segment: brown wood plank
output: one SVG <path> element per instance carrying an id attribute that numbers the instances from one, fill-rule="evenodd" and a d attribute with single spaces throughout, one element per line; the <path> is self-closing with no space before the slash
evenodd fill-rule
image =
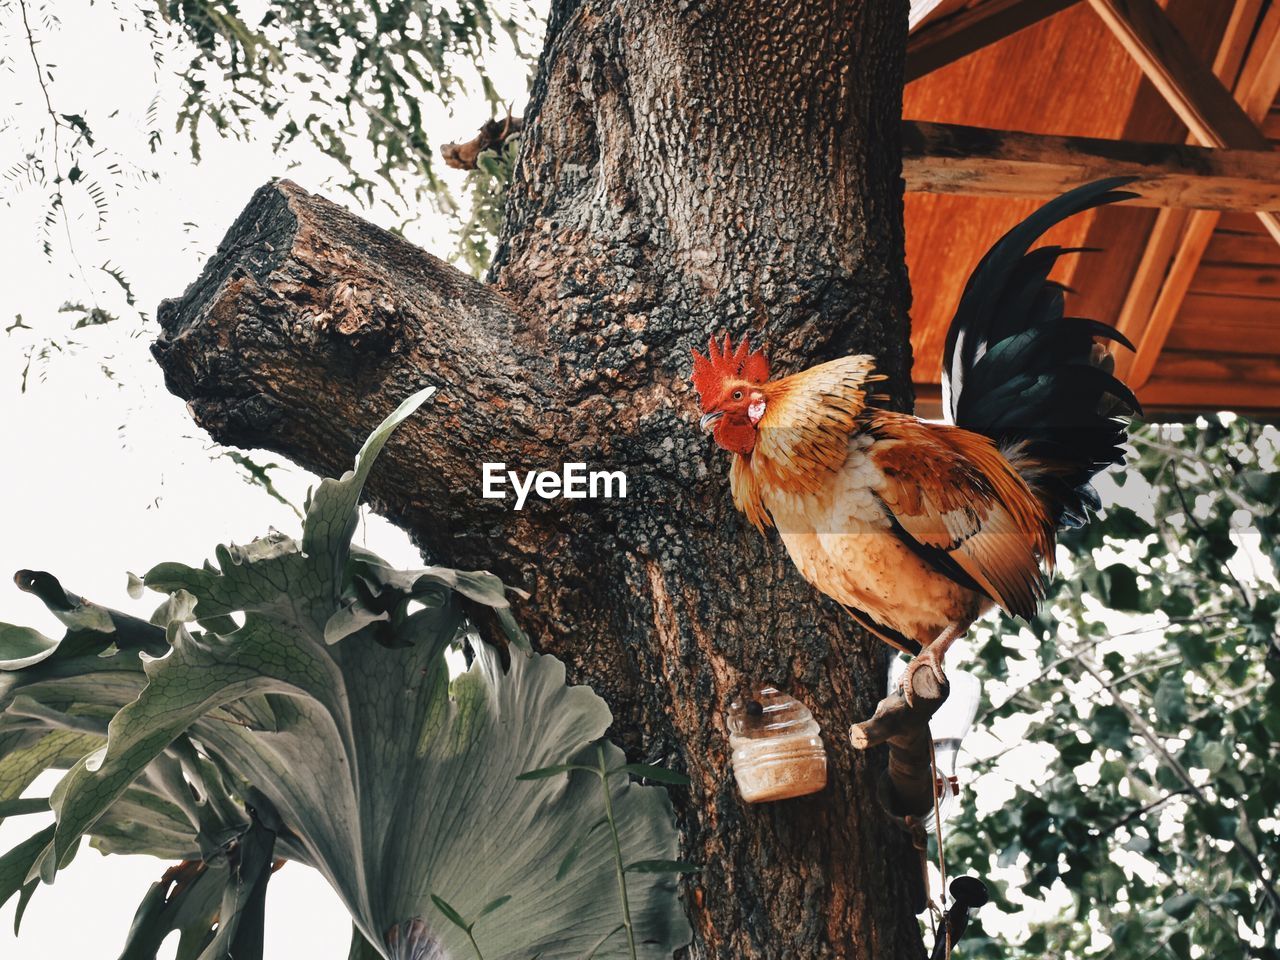
<path id="1" fill-rule="evenodd" d="M 1105 249 L 1105 258 L 1080 257 L 1065 280 L 1077 293 L 1070 305 L 1073 312 L 1124 327 L 1126 302 L 1130 299 L 1133 278 L 1140 271 L 1158 221 L 1172 214 L 1183 216 L 1181 211 L 1158 212 L 1119 204 L 1094 211 L 1083 245 Z M 1170 0 L 1165 10 L 1197 54 L 1230 71 L 1232 80 L 1239 67 L 1262 0 L 1237 0 L 1234 6 L 1230 3 L 1205 3 L 1200 0 Z M 1120 138 L 1139 141 L 1186 142 L 1187 130 L 1152 84 L 1143 78 L 1131 100 Z M 1166 242 L 1165 259 L 1155 274 L 1141 317 L 1149 315 L 1178 235 L 1176 230 Z M 1134 71 L 1138 69 L 1109 31 L 1103 44 L 1126 57 Z M 1117 358 L 1121 370 L 1128 363 L 1129 351 L 1121 351 Z M 1089 15 L 1101 27 L 1101 20 L 1088 8 Z M 1137 328 L 1130 322 L 1127 329 L 1133 331 Z M 1242 9 L 1252 4 L 1252 12 Z"/>
<path id="2" fill-rule="evenodd" d="M 1130 386 L 1136 388 L 1144 384 L 1151 375 L 1155 364 L 1168 339 L 1176 317 L 1185 306 L 1186 296 L 1193 276 L 1214 231 L 1216 213 L 1197 212 L 1188 216 L 1181 234 L 1173 233 L 1167 221 L 1177 215 L 1179 211 L 1162 211 L 1153 234 L 1153 241 L 1160 241 L 1160 248 L 1153 242 L 1135 277 L 1135 285 L 1149 286 L 1149 271 L 1158 269 L 1161 264 L 1168 263 L 1168 273 L 1162 285 L 1155 286 L 1158 292 L 1148 317 L 1143 317 L 1135 330 L 1126 329 L 1123 324 L 1134 319 L 1133 313 L 1122 317 L 1121 331 L 1130 337 L 1136 348 L 1135 353 L 1118 357 L 1117 366 Z"/>
<path id="3" fill-rule="evenodd" d="M 1081 3 L 908 85 L 904 91 L 904 116 L 935 121 L 998 127 L 1036 133 L 1071 134 L 1109 138 L 1121 136 L 1135 93 L 1143 83 L 1142 74 L 1088 6 Z M 915 380 L 937 382 L 946 329 L 967 277 L 984 252 L 1007 230 L 1039 205 L 1038 201 L 908 193 L 905 198 L 907 253 L 913 288 L 912 329 Z M 1049 242 L 1079 246 L 1090 221 L 1087 215 L 1073 219 L 1053 232 Z M 1152 90 L 1149 115 L 1161 117 L 1174 137 L 1181 139 L 1179 121 Z M 1174 0 L 1180 10 L 1190 10 L 1197 18 L 1205 8 L 1201 0 Z M 1122 211 L 1127 217 L 1150 218 L 1155 213 L 1141 208 Z M 1110 282 L 1109 270 L 1098 270 L 1095 285 Z"/>
<path id="4" fill-rule="evenodd" d="M 1230 409 L 1242 412 L 1274 416 L 1280 409 L 1280 363 L 1273 358 L 1242 354 L 1212 354 L 1167 350 L 1162 354 L 1158 368 L 1148 382 L 1138 393 L 1146 415 L 1188 414 Z M 915 383 L 917 398 L 915 411 L 918 416 L 934 419 L 942 419 L 941 395 L 938 383 Z"/>
<path id="5" fill-rule="evenodd" d="M 1137 393 L 1146 413 L 1155 415 L 1177 413 L 1192 414 L 1227 409 L 1235 410 L 1242 413 L 1273 417 L 1280 408 L 1280 384 L 1248 380 L 1233 376 L 1223 380 L 1193 380 L 1154 378 Z"/>
<path id="6" fill-rule="evenodd" d="M 1208 354 L 1167 350 L 1162 354 L 1158 368 L 1148 382 L 1138 393 L 1147 416 L 1200 413 L 1226 409 L 1273 416 L 1280 410 L 1280 363 L 1272 358 L 1241 354 Z M 932 419 L 942 419 L 941 397 L 938 383 L 916 383 L 916 415 Z"/>
<path id="7" fill-rule="evenodd" d="M 1155 0 L 1089 0 L 1090 4 L 1195 136 L 1207 145 L 1243 149 L 1268 149 L 1266 140 L 1230 92 L 1200 57 L 1195 54 Z"/>
<path id="8" fill-rule="evenodd" d="M 1256 218 L 1249 214 L 1223 213 L 1219 219 L 1219 230 L 1233 234 L 1269 237 L 1262 225 Z"/>
<path id="9" fill-rule="evenodd" d="M 986 2 L 959 11 L 943 18 L 936 18 L 909 37 L 905 73 L 906 82 L 911 82 L 1039 22 L 1071 6 L 1080 0 L 986 0 Z"/>
<path id="10" fill-rule="evenodd" d="M 1251 234 L 1242 234 L 1225 231 L 1220 221 L 1219 228 L 1213 235 L 1204 256 L 1203 264 L 1228 264 L 1240 266 L 1256 265 L 1280 270 L 1280 248 L 1269 235 L 1262 233 L 1259 224 L 1259 231 Z M 1257 223 L 1256 219 L 1250 217 L 1248 222 Z"/>
<path id="11" fill-rule="evenodd" d="M 982 255 L 1004 232 L 1039 206 L 1035 201 L 1012 201 L 944 195 L 908 193 L 904 199 L 907 211 L 906 251 L 913 287 L 911 339 L 914 358 L 913 379 L 919 383 L 939 383 L 942 351 L 948 325 L 968 276 Z M 1066 246 L 1077 246 L 1082 238 L 1082 225 L 1071 222 L 1055 230 L 1050 239 Z"/>
<path id="12" fill-rule="evenodd" d="M 1167 350 L 1161 357 L 1157 368 L 1148 384 L 1138 393 L 1147 415 L 1174 412 L 1204 412 L 1228 409 L 1274 417 L 1280 409 L 1280 363 L 1271 358 L 1242 354 L 1210 354 Z"/>
<path id="13" fill-rule="evenodd" d="M 1195 293 L 1185 296 L 1178 322 L 1170 331 L 1165 342 L 1169 349 L 1203 353 L 1237 353 L 1271 357 L 1280 357 L 1280 300 L 1222 296 Z"/>
<path id="14" fill-rule="evenodd" d="M 942 406 L 940 386 L 938 382 L 922 383 L 917 382 L 913 385 L 916 395 L 915 399 L 914 414 L 919 417 L 932 420 L 946 420 Z"/>
<path id="15" fill-rule="evenodd" d="M 1265 384 L 1280 387 L 1280 364 L 1269 358 L 1243 354 L 1204 354 L 1170 350 L 1161 359 L 1151 381 L 1163 380 L 1169 382 L 1212 382 L 1237 381 L 1248 384 Z"/>
<path id="16" fill-rule="evenodd" d="M 1212 70 L 1224 86 L 1234 91 L 1239 84 L 1240 75 L 1248 49 L 1264 5 L 1264 0 L 1234 0 L 1226 5 L 1232 9 L 1223 33 L 1221 42 L 1213 59 Z"/>
<path id="17" fill-rule="evenodd" d="M 1183 145 L 1140 143 L 1079 137 L 1055 137 L 948 124 L 905 121 L 903 128 L 903 173 L 908 191 L 1008 197 L 1053 197 L 1084 183 L 1106 176 L 1132 175 L 1142 178 L 1128 188 L 1140 195 L 1129 203 L 1148 206 L 1251 211 L 1280 209 L 1280 153 L 1201 148 Z"/>
<path id="18" fill-rule="evenodd" d="M 1194 53 L 1155 0 L 1089 0 L 1092 7 L 1113 31 L 1145 73 L 1196 137 L 1205 145 L 1267 151 L 1269 143 L 1251 118 L 1217 77 Z M 1270 211 L 1258 211 L 1257 216 L 1270 233 L 1280 242 L 1280 216 Z M 1260 76 L 1267 80 L 1274 71 L 1260 67 Z M 1242 101 L 1256 96 L 1255 90 L 1243 92 Z"/>
<path id="19" fill-rule="evenodd" d="M 1271 299 L 1280 299 L 1280 265 L 1272 267 L 1253 265 L 1219 264 L 1202 262 L 1189 287 L 1189 293 L 1204 293 L 1219 296 Z"/>
<path id="20" fill-rule="evenodd" d="M 1136 389 L 1151 375 L 1202 258 L 1221 218 L 1217 213 L 1161 211 L 1117 324 L 1139 346 L 1137 355 L 1117 356 L 1117 369 Z M 1219 76 L 1232 85 L 1236 96 L 1256 102 L 1259 98 L 1249 85 L 1268 81 L 1268 74 L 1255 66 L 1258 60 L 1272 56 L 1280 28 L 1280 8 L 1273 4 L 1255 34 L 1256 17 L 1261 8 L 1256 0 L 1240 0 L 1234 8 L 1214 63 Z M 1274 238 L 1280 224 L 1273 220 L 1265 225 Z M 1246 43 L 1251 43 L 1246 57 L 1240 57 Z M 1254 222 L 1250 230 L 1263 225 Z"/>
<path id="21" fill-rule="evenodd" d="M 1280 11 L 1274 1 L 1260 24 L 1248 58 L 1242 67 L 1236 87 L 1236 97 L 1243 111 L 1252 121 L 1259 122 L 1264 121 L 1274 104 L 1277 92 L 1280 88 Z"/>
<path id="22" fill-rule="evenodd" d="M 1280 109 L 1272 108 L 1262 123 L 1262 130 L 1265 136 L 1274 144 L 1280 140 Z"/>

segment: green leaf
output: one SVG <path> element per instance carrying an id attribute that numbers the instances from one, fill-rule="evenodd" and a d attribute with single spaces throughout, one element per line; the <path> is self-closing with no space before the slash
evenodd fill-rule
<path id="1" fill-rule="evenodd" d="M 576 960 L 600 934 L 617 923 L 612 842 L 607 830 L 595 830 L 581 847 L 574 870 L 555 885 L 554 909 L 548 904 L 547 889 L 566 844 L 580 833 L 584 818 L 602 815 L 601 778 L 582 761 L 595 754 L 594 742 L 610 722 L 602 703 L 585 689 L 564 687 L 564 667 L 549 656 L 513 657 L 508 675 L 502 676 L 497 653 L 482 645 L 470 670 L 452 684 L 459 711 L 446 738 L 435 737 L 423 756 L 420 793 L 423 823 L 447 818 L 455 777 L 462 778 L 469 795 L 508 797 L 502 808 L 472 812 L 447 844 L 434 843 L 438 859 L 427 864 L 427 875 L 458 879 L 433 884 L 462 917 L 476 917 L 496 896 L 512 896 L 502 911 L 502 923 L 487 927 L 483 945 L 485 958 L 520 960 L 540 951 L 547 960 Z M 676 853 L 675 833 L 655 834 L 652 828 L 671 814 L 665 791 L 620 780 L 608 784 L 626 859 L 658 858 Z M 651 956 L 666 956 L 690 935 L 682 915 L 663 914 L 662 905 L 675 889 L 659 878 L 650 885 L 639 881 L 629 886 L 633 919 L 641 935 L 652 940 Z M 516 775 L 526 764 L 570 755 L 568 775 L 516 781 Z M 483 736 L 459 756 L 445 746 L 472 729 Z M 502 837 L 519 838 L 520 862 L 514 862 Z M 605 744 L 606 762 L 617 766 L 623 759 L 621 750 Z M 521 717 L 514 727 L 494 724 L 497 717 Z M 449 954 L 465 955 L 465 943 L 457 942 Z M 564 747 L 580 736 L 578 751 Z M 447 933 L 440 934 L 447 950 L 451 944 Z M 438 772 L 443 761 L 447 777 Z"/>
<path id="2" fill-rule="evenodd" d="M 1153 699 L 1153 705 L 1157 715 L 1163 723 L 1176 727 L 1184 723 L 1187 719 L 1186 695 L 1184 682 L 1180 674 L 1170 672 L 1161 677 Z"/>
<path id="3" fill-rule="evenodd" d="M 87 754 L 101 747 L 103 742 L 100 737 L 69 730 L 41 730 L 34 735 L 27 733 L 0 734 L 0 799 L 11 800 L 18 798 L 38 775 L 46 769 L 69 766 Z M 132 687 L 134 697 L 138 688 Z"/>
<path id="4" fill-rule="evenodd" d="M 1182 893 L 1169 898 L 1162 904 L 1162 908 L 1165 913 L 1177 920 L 1184 920 L 1189 916 L 1200 901 L 1200 897 L 1193 893 Z"/>
<path id="5" fill-rule="evenodd" d="M 594 960 L 598 955 L 600 950 L 604 947 L 605 943 L 612 939 L 617 934 L 626 930 L 625 925 L 619 924 L 607 933 L 600 937 L 582 957 L 582 960 Z"/>
<path id="6" fill-rule="evenodd" d="M 471 927 L 453 907 L 446 901 L 442 898 L 434 894 L 431 894 L 431 900 L 435 905 L 445 916 L 449 921 L 459 928 L 465 931 L 470 931 Z"/>
<path id="7" fill-rule="evenodd" d="M 19 798 L 0 801 L 0 819 L 15 816 L 46 812 L 50 809 L 49 799 L 44 797 L 31 797 L 29 798 Z"/>
<path id="8" fill-rule="evenodd" d="M 1201 762 L 1211 775 L 1217 774 L 1225 765 L 1230 757 L 1230 752 L 1226 746 L 1220 742 L 1215 741 L 1206 744 L 1201 753 Z"/>
<path id="9" fill-rule="evenodd" d="M 31 880 L 21 888 L 15 910 L 13 931 L 15 937 L 19 934 L 22 920 L 25 914 L 26 909 L 39 883 L 39 880 Z"/>
<path id="10" fill-rule="evenodd" d="M 632 763 L 624 765 L 611 772 L 623 772 L 656 782 L 674 785 L 687 785 L 691 783 L 690 778 L 684 774 L 663 767 L 645 764 Z"/>
<path id="11" fill-rule="evenodd" d="M 1144 608 L 1141 591 L 1134 570 L 1126 564 L 1116 563 L 1101 570 L 1105 587 L 1105 598 L 1108 606 L 1115 610 L 1128 611 L 1138 611 Z"/>
<path id="12" fill-rule="evenodd" d="M 46 637 L 36 630 L 4 623 L 0 623 L 0 670 L 12 671 L 22 669 L 40 662 L 52 654 L 58 646 L 58 642 Z"/>
<path id="13" fill-rule="evenodd" d="M 148 852 L 227 867 L 214 928 L 206 924 L 208 888 L 189 911 L 184 942 L 211 958 L 260 956 L 265 884 L 275 854 L 317 865 L 332 882 L 361 931 L 405 931 L 450 956 L 468 955 L 466 932 L 442 924 L 429 883 L 461 918 L 502 908 L 502 923 L 486 927 L 484 949 L 487 960 L 575 960 L 607 938 L 618 922 L 614 848 L 608 831 L 588 831 L 571 873 L 552 883 L 566 849 L 602 812 L 601 786 L 608 788 L 625 861 L 671 863 L 677 849 L 672 808 L 665 790 L 618 778 L 604 781 L 590 762 L 601 751 L 607 770 L 626 765 L 621 750 L 597 742 L 612 721 L 606 705 L 587 688 L 567 686 L 563 664 L 549 656 L 504 657 L 480 643 L 469 671 L 450 682 L 444 652 L 466 634 L 468 604 L 483 603 L 506 612 L 506 591 L 492 575 L 434 568 L 403 573 L 350 544 L 360 488 L 395 416 L 380 428 L 344 480 L 322 482 L 309 506 L 302 545 L 279 534 L 219 549 L 203 568 L 161 563 L 143 577 L 147 587 L 167 595 L 147 629 L 162 635 L 167 656 L 155 659 L 111 649 L 124 621 L 108 612 L 112 630 L 76 628 L 44 659 L 0 677 L 0 800 L 54 763 L 71 766 L 50 797 L 57 825 L 22 851 L 21 876 L 52 879 L 87 833 L 101 850 Z M 628 885 L 632 917 L 646 960 L 668 957 L 692 937 L 670 876 L 638 873 Z M 173 893 L 153 891 L 139 910 L 136 944 L 140 957 L 177 917 L 166 905 Z M 79 722 L 98 731 L 107 720 L 107 737 L 39 726 Z M 288 832 L 281 833 L 273 811 L 288 811 Z M 608 957 L 620 956 L 625 945 L 610 939 Z M 5 727 L 17 707 L 21 726 Z"/>
<path id="14" fill-rule="evenodd" d="M 267 810 L 271 823 L 266 823 L 255 815 L 249 828 L 235 843 L 229 881 L 224 887 L 218 911 L 217 931 L 212 941 L 201 954 L 201 960 L 221 960 L 224 956 L 239 960 L 263 960 L 266 887 L 272 875 L 272 864 L 279 822 L 273 811 Z M 258 803 L 265 803 L 265 797 L 255 796 Z"/>
<path id="15" fill-rule="evenodd" d="M 1090 718 L 1096 739 L 1103 745 L 1118 749 L 1127 745 L 1132 737 L 1131 726 L 1127 715 L 1118 707 L 1108 704 L 1096 708 Z"/>
<path id="16" fill-rule="evenodd" d="M 55 827 L 51 824 L 32 835 L 0 856 L 0 907 L 22 889 L 27 882 L 28 876 L 52 837 Z"/>
<path id="17" fill-rule="evenodd" d="M 69 629 L 87 630 L 108 633 L 113 632 L 114 626 L 111 616 L 106 610 L 66 591 L 54 575 L 42 571 L 20 570 L 15 575 L 15 581 L 22 590 L 35 594 L 56 617 Z"/>
<path id="18" fill-rule="evenodd" d="M 512 899 L 511 895 L 505 895 L 495 899 L 483 907 L 477 915 L 477 921 L 500 908 Z"/>
<path id="19" fill-rule="evenodd" d="M 383 960 L 382 955 L 364 936 L 360 931 L 358 927 L 353 924 L 352 929 L 352 935 L 347 960 Z"/>
<path id="20" fill-rule="evenodd" d="M 575 839 L 569 850 L 563 858 L 557 870 L 555 878 L 557 882 L 563 880 L 576 860 L 584 845 L 595 831 L 607 825 L 607 819 L 603 818 L 595 823 L 586 831 Z"/>
<path id="21" fill-rule="evenodd" d="M 163 942 L 174 931 L 180 932 L 175 960 L 196 960 L 213 941 L 223 893 L 229 881 L 229 868 L 223 857 L 219 862 L 185 861 L 167 870 L 161 880 L 152 884 L 136 912 L 118 960 L 155 960 Z"/>
<path id="22" fill-rule="evenodd" d="M 365 481 L 378 455 L 397 426 L 415 412 L 436 391 L 432 386 L 413 394 L 400 404 L 369 437 L 359 451 L 353 469 L 337 480 L 327 478 L 321 481 L 306 511 L 301 546 L 302 554 L 316 559 L 321 589 L 329 589 L 336 598 L 353 536 L 359 520 L 358 505 Z"/>

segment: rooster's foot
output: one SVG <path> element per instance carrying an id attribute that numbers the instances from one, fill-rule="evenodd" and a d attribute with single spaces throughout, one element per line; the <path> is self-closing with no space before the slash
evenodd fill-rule
<path id="1" fill-rule="evenodd" d="M 947 682 L 943 669 L 943 655 L 930 647 L 926 647 L 914 658 L 909 662 L 904 672 L 901 682 L 902 693 L 908 705 L 914 708 L 916 692 L 913 686 L 913 680 L 916 673 L 927 666 L 936 679 L 940 691 L 946 687 Z"/>

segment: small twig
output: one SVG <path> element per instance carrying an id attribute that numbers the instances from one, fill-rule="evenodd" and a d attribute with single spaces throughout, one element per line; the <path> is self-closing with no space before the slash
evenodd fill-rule
<path id="1" fill-rule="evenodd" d="M 367 102 L 358 91 L 352 90 L 351 95 L 354 102 L 361 107 L 369 118 L 381 122 L 389 132 L 395 135 L 402 145 L 418 162 L 420 171 L 434 184 L 435 178 L 431 172 L 432 154 L 418 146 L 397 121 L 377 107 Z"/>
<path id="2" fill-rule="evenodd" d="M 29 20 L 26 0 L 19 0 L 19 6 L 29 50 L 48 115 L 52 123 L 52 139 L 53 145 L 52 162 L 55 174 L 54 187 L 54 197 L 67 239 L 69 253 L 92 300 L 96 299 L 74 246 L 62 188 L 63 179 L 60 163 L 60 151 L 59 134 L 63 121 L 53 106 L 47 83 L 44 74 L 44 69 L 37 52 L 35 39 Z"/>
<path id="3" fill-rule="evenodd" d="M 1083 668 L 1108 691 L 1113 703 L 1126 714 L 1132 727 L 1201 804 L 1209 805 L 1209 799 L 1200 787 L 1194 783 L 1186 769 L 1166 748 L 1158 735 L 1138 712 L 1122 698 L 1102 673 L 1098 665 L 1087 655 L 1083 655 L 1078 659 Z M 1256 851 L 1235 838 L 1232 844 L 1245 855 L 1243 860 L 1250 865 L 1266 898 L 1278 915 L 1280 915 L 1280 896 L 1274 888 Z M 1252 837 L 1247 820 L 1242 822 Z"/>
<path id="4" fill-rule="evenodd" d="M 850 742 L 855 749 L 864 750 L 885 743 L 890 745 L 886 780 L 882 781 L 881 802 L 890 814 L 897 817 L 921 817 L 931 809 L 935 798 L 935 781 L 931 761 L 932 740 L 928 722 L 949 695 L 949 686 L 939 684 L 930 670 L 918 670 L 913 677 L 913 704 L 909 704 L 899 689 L 879 702 L 873 717 L 850 728 Z"/>
<path id="5" fill-rule="evenodd" d="M 1207 540 L 1210 539 L 1208 532 L 1195 516 L 1187 502 L 1183 488 L 1179 482 L 1176 468 L 1169 473 L 1171 484 L 1188 521 L 1199 534 Z M 1226 563 L 1222 563 L 1222 569 L 1227 575 L 1239 594 L 1242 601 L 1248 606 L 1253 606 L 1253 601 L 1249 592 Z"/>
<path id="6" fill-rule="evenodd" d="M 1179 796 L 1185 795 L 1191 792 L 1191 788 L 1185 786 L 1132 811 L 1123 817 L 1098 830 L 1098 836 L 1106 836 L 1121 827 L 1126 825 L 1135 819 L 1160 807 Z"/>
<path id="7" fill-rule="evenodd" d="M 989 706 L 975 718 L 975 727 L 983 727 L 993 713 L 1016 701 L 1021 694 L 1048 676 L 1064 664 L 1077 660 L 1088 651 L 1104 643 L 1131 636 L 1162 630 L 1174 625 L 1197 623 L 1207 627 L 1208 621 L 1231 616 L 1226 613 L 1207 613 L 1194 616 L 1167 618 L 1167 622 L 1087 639 L 1071 647 L 1067 653 L 1053 660 L 1028 682 L 1021 684 L 1021 689 L 1000 703 Z M 1123 677 L 1117 683 L 1130 679 L 1142 672 L 1153 669 L 1153 665 L 1146 665 L 1136 669 Z M 1029 709 L 1038 706 L 1035 702 L 1028 699 L 1025 703 Z M 1231 635 L 1233 630 L 1210 639 L 1219 639 Z"/>
<path id="8" fill-rule="evenodd" d="M 1116 686 L 1121 686 L 1133 679 L 1155 670 L 1163 670 L 1184 661 L 1182 655 L 1178 653 L 1170 657 L 1155 660 L 1139 666 L 1117 678 L 1114 682 Z"/>

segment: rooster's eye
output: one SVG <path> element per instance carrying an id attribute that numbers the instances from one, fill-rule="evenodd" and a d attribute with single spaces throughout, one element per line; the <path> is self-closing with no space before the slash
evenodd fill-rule
<path id="1" fill-rule="evenodd" d="M 737 401 L 741 400 L 743 396 L 742 391 L 738 390 L 733 393 L 733 400 Z"/>

